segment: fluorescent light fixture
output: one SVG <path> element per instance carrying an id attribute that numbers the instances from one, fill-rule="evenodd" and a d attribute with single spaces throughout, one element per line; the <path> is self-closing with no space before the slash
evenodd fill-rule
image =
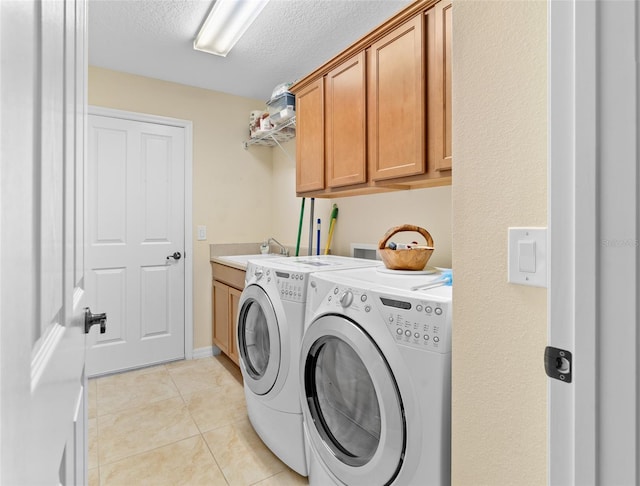
<path id="1" fill-rule="evenodd" d="M 194 49 L 225 57 L 231 49 L 246 31 L 266 5 L 269 0 L 216 0 L 194 42 Z"/>

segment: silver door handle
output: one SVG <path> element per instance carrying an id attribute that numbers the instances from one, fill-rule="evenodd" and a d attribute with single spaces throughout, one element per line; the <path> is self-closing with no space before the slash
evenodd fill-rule
<path id="1" fill-rule="evenodd" d="M 84 323 L 84 332 L 89 333 L 91 326 L 99 324 L 100 326 L 100 333 L 103 334 L 106 332 L 106 323 L 107 317 L 106 313 L 94 314 L 90 310 L 90 308 L 86 307 L 84 310 L 85 314 Z"/>

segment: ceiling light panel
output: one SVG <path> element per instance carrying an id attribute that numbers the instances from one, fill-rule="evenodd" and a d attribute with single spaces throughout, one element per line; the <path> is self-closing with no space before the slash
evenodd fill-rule
<path id="1" fill-rule="evenodd" d="M 267 4 L 269 0 L 216 0 L 194 42 L 194 49 L 225 57 L 231 49 L 242 36 Z"/>

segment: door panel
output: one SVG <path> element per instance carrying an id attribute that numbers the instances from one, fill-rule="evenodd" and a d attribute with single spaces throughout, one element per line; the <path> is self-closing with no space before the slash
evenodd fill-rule
<path id="1" fill-rule="evenodd" d="M 85 2 L 79 1 L 38 2 L 26 0 L 19 2 L 0 2 L 0 41 L 3 68 L 0 72 L 0 103 L 2 110 L 0 129 L 0 205 L 3 209 L 0 227 L 0 287 L 2 302 L 0 309 L 0 430 L 0 484 L 85 484 L 86 480 L 85 352 L 83 309 L 85 305 L 83 247 L 83 195 L 85 78 L 81 73 L 86 71 L 84 51 L 85 33 Z"/>
<path id="2" fill-rule="evenodd" d="M 375 181 L 398 177 L 421 174 L 425 171 L 424 157 L 425 151 L 425 126 L 424 57 L 423 14 L 419 15 L 389 33 L 373 44 L 370 49 L 371 57 L 368 79 L 370 83 L 369 94 L 369 163 L 371 179 Z"/>
<path id="3" fill-rule="evenodd" d="M 143 133 L 141 140 L 142 152 L 142 192 L 144 196 L 144 202 L 143 206 L 145 227 L 143 238 L 144 243 L 157 242 L 166 242 L 170 241 L 172 195 L 170 182 L 171 174 L 171 139 L 167 137 L 161 137 Z"/>
<path id="4" fill-rule="evenodd" d="M 170 312 L 170 277 L 167 266 L 160 267 L 143 267 L 141 275 L 141 339 L 160 336 L 166 336 L 171 333 Z"/>
<path id="5" fill-rule="evenodd" d="M 237 327 L 238 345 L 240 360 L 244 381 L 251 390 L 258 395 L 265 395 L 271 391 L 280 375 L 281 367 L 282 346 L 278 320 L 272 303 L 269 297 L 262 287 L 254 284 L 247 287 L 243 290 L 239 304 L 240 308 Z"/>
<path id="6" fill-rule="evenodd" d="M 358 324 L 345 317 L 334 315 L 325 315 L 316 319 L 305 332 L 301 348 L 302 384 L 304 396 L 302 407 L 304 418 L 307 424 L 309 442 L 329 470 L 344 484 L 390 484 L 398 473 L 402 465 L 406 440 L 406 423 L 403 404 L 394 375 L 378 346 Z"/>
<path id="7" fill-rule="evenodd" d="M 92 298 L 107 307 L 100 307 L 110 315 L 109 332 L 100 336 L 88 355 L 88 372 L 90 376 L 152 364 L 184 357 L 185 265 L 184 258 L 177 260 L 167 257 L 177 251 L 185 255 L 184 217 L 185 135 L 182 127 L 91 114 L 89 118 L 89 159 L 87 173 L 88 197 L 90 210 L 88 231 L 91 236 L 87 254 L 88 266 L 95 278 L 89 280 L 97 286 L 90 288 Z"/>
<path id="8" fill-rule="evenodd" d="M 112 268 L 110 269 L 95 269 L 88 275 L 88 287 L 93 288 L 96 295 L 94 300 L 96 309 L 109 309 L 109 325 L 106 329 L 106 333 L 101 336 L 102 343 L 113 342 L 126 342 L 126 330 L 124 326 L 125 321 L 127 295 L 126 286 L 126 268 Z"/>
<path id="9" fill-rule="evenodd" d="M 328 187 L 338 187 L 366 182 L 366 86 L 365 51 L 337 67 L 326 75 L 326 158 Z"/>
<path id="10" fill-rule="evenodd" d="M 324 110 L 324 80 L 320 79 L 301 90 L 296 96 L 296 122 L 298 135 L 296 145 L 296 191 L 299 193 L 325 189 L 325 165 L 324 142 L 325 133 Z"/>
<path id="11" fill-rule="evenodd" d="M 231 317 L 230 326 L 230 342 L 229 357 L 237 364 L 239 364 L 239 357 L 237 343 L 237 324 L 239 309 L 239 303 L 242 292 L 229 286 L 229 301 Z"/>
<path id="12" fill-rule="evenodd" d="M 96 178 L 99 184 L 91 184 L 91 190 L 95 195 L 93 202 L 94 206 L 90 208 L 93 222 L 92 244 L 126 243 L 126 185 L 122 183 L 126 178 L 127 133 L 122 130 L 105 130 L 96 131 L 96 149 L 91 155 L 95 163 Z"/>

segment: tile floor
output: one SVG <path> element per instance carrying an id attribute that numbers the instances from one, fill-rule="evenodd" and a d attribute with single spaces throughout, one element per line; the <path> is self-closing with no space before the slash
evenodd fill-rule
<path id="1" fill-rule="evenodd" d="M 135 485 L 290 486 L 307 485 L 307 480 L 290 469 L 266 448 L 254 431 L 247 417 L 240 371 L 229 359 L 222 355 L 217 357 L 188 361 L 182 361 L 89 380 L 89 486 L 122 485 L 131 486 Z"/>

